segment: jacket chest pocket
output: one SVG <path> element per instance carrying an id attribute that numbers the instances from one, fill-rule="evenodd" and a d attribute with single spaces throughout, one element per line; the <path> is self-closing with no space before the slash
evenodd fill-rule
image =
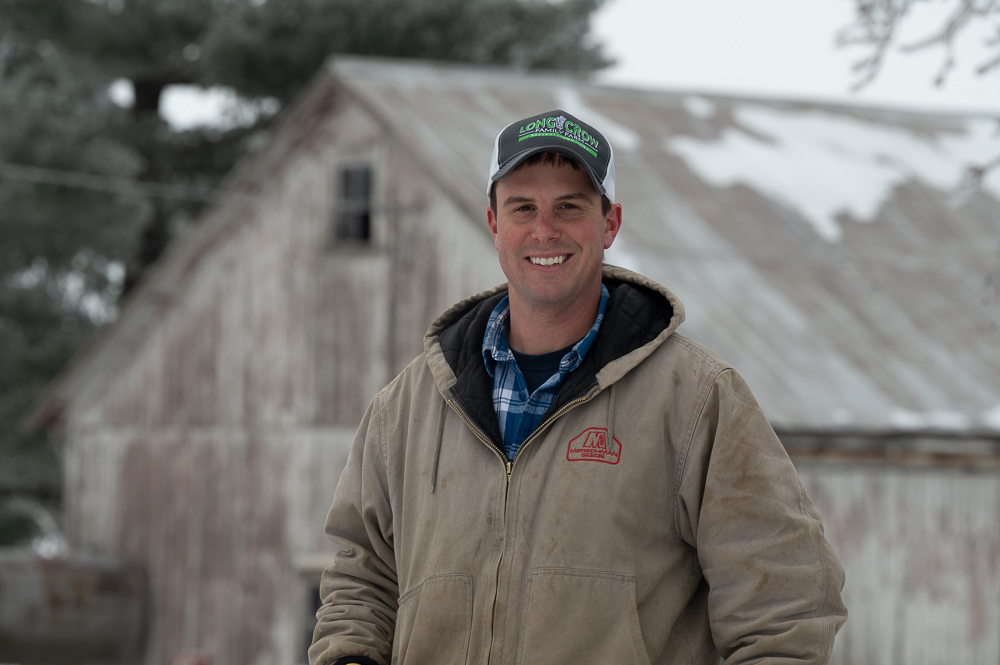
<path id="1" fill-rule="evenodd" d="M 642 639 L 635 600 L 635 579 L 631 574 L 559 568 L 534 569 L 528 572 L 525 584 L 517 665 L 536 663 L 559 663 L 600 664 L 625 662 L 649 665 L 649 659 Z"/>
<path id="2" fill-rule="evenodd" d="M 392 665 L 418 665 L 432 663 L 462 664 L 467 662 L 471 631 L 472 609 L 472 576 L 463 574 L 449 574 L 429 578 L 400 598 L 392 657 Z"/>

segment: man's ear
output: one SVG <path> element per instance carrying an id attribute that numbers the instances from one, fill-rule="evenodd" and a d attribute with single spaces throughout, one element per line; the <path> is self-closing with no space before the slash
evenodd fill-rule
<path id="1" fill-rule="evenodd" d="M 486 211 L 487 215 L 487 223 L 489 227 L 495 243 L 496 245 L 497 229 L 497 219 L 491 206 L 488 206 Z"/>
<path id="2" fill-rule="evenodd" d="M 622 205 L 619 203 L 613 203 L 606 217 L 605 225 L 604 249 L 610 248 L 614 241 L 620 229 L 622 222 Z"/>

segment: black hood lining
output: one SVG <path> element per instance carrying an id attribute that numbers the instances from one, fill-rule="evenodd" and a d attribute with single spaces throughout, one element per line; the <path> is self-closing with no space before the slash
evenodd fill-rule
<path id="1" fill-rule="evenodd" d="M 596 374 L 605 365 L 651 342 L 669 326 L 674 314 L 673 307 L 664 295 L 635 283 L 605 278 L 604 282 L 610 294 L 605 316 L 594 343 L 578 368 L 568 375 L 545 417 L 549 416 L 567 403 L 590 390 L 596 383 Z M 441 349 L 457 380 L 452 395 L 478 428 L 502 449 L 502 443 L 492 398 L 492 380 L 487 371 L 482 356 L 482 344 L 490 314 L 507 292 L 501 292 L 473 304 L 438 336 Z"/>
<path id="2" fill-rule="evenodd" d="M 486 369 L 482 354 L 482 344 L 490 315 L 500 301 L 508 294 L 505 290 L 473 305 L 458 315 L 457 320 L 439 335 L 439 341 L 444 357 L 458 380 L 452 390 L 453 396 L 477 427 L 502 449 L 500 432 L 492 400 L 491 378 Z"/>
<path id="3" fill-rule="evenodd" d="M 579 367 L 568 376 L 552 406 L 556 409 L 590 389 L 596 382 L 596 374 L 607 364 L 651 342 L 670 325 L 673 315 L 673 308 L 665 296 L 650 289 L 629 282 L 605 278 L 604 283 L 610 294 L 604 320 L 593 345 Z"/>

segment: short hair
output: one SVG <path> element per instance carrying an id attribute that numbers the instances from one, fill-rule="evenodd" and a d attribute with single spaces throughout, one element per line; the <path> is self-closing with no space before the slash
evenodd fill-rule
<path id="1" fill-rule="evenodd" d="M 568 165 L 575 170 L 580 170 L 582 167 L 578 162 L 560 153 L 544 152 L 540 152 L 530 156 L 509 172 L 512 173 L 525 167 L 542 163 L 560 167 Z M 497 215 L 496 181 L 490 187 L 489 199 L 489 203 L 494 215 Z M 602 208 L 602 214 L 606 216 L 610 212 L 612 203 L 605 194 L 601 194 Z"/>

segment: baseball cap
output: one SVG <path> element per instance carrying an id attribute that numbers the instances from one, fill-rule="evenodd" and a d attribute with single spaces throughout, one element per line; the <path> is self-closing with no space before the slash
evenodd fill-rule
<path id="1" fill-rule="evenodd" d="M 608 197 L 611 202 L 615 202 L 615 170 L 611 145 L 601 133 L 590 125 L 561 110 L 555 110 L 532 116 L 509 124 L 497 135 L 490 163 L 487 191 L 488 196 L 494 183 L 504 177 L 530 156 L 542 152 L 550 152 L 565 155 L 584 167 L 598 192 Z"/>

